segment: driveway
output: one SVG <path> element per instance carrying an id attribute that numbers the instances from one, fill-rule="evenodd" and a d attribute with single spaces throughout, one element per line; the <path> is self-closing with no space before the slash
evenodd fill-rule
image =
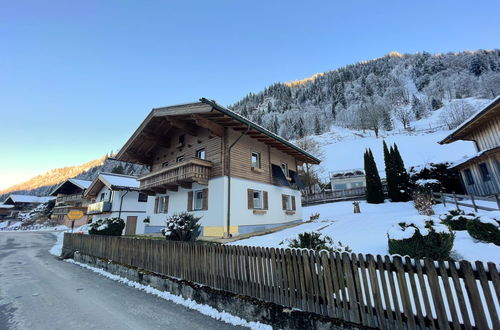
<path id="1" fill-rule="evenodd" d="M 0 329 L 184 329 L 233 329 L 237 327 L 221 322 L 192 310 L 103 277 L 76 265 L 60 261 L 47 252 L 55 242 L 55 236 L 49 232 L 0 232 Z"/>

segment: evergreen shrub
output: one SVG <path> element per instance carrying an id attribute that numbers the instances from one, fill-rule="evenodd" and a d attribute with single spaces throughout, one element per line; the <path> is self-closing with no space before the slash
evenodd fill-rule
<path id="1" fill-rule="evenodd" d="M 467 224 L 469 220 L 477 220 L 478 216 L 473 213 L 464 214 L 466 213 L 462 210 L 451 210 L 446 213 L 441 215 L 439 217 L 443 223 L 449 226 L 452 230 L 459 231 L 467 230 Z"/>
<path id="2" fill-rule="evenodd" d="M 91 223 L 89 226 L 89 234 L 97 235 L 114 236 L 121 236 L 124 228 L 125 228 L 125 223 L 123 219 L 119 218 L 104 218 L 106 219 L 101 219 Z"/>
<path id="3" fill-rule="evenodd" d="M 500 245 L 500 232 L 499 223 L 498 219 L 482 216 L 467 222 L 467 232 L 474 238 L 485 242 L 492 243 L 496 245 Z"/>
<path id="4" fill-rule="evenodd" d="M 168 218 L 165 223 L 165 228 L 162 229 L 161 232 L 167 240 L 176 241 L 183 241 L 190 242 L 195 241 L 201 232 L 199 221 L 202 217 L 195 217 L 192 213 L 186 212 L 182 212 L 174 214 Z"/>

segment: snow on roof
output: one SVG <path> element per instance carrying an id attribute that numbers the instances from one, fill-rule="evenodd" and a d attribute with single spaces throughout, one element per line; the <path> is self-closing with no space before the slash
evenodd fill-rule
<path id="1" fill-rule="evenodd" d="M 15 205 L 0 204 L 0 209 L 13 208 L 14 206 Z"/>
<path id="2" fill-rule="evenodd" d="M 83 189 L 87 189 L 90 185 L 93 182 L 88 180 L 76 179 L 72 178 L 67 180 L 73 183 Z"/>
<path id="3" fill-rule="evenodd" d="M 138 189 L 140 184 L 138 180 L 133 176 L 117 174 L 109 173 L 99 173 L 99 179 L 110 188 L 115 189 L 123 188 L 127 188 Z"/>
<path id="4" fill-rule="evenodd" d="M 471 160 L 479 157 L 487 153 L 496 149 L 500 149 L 500 147 L 494 147 L 492 148 L 486 149 L 478 152 L 475 154 L 471 156 L 465 157 L 459 160 L 452 162 L 450 168 L 453 168 L 463 164 Z"/>
<path id="5" fill-rule="evenodd" d="M 500 95 L 499 95 L 495 98 L 488 104 L 484 107 L 477 111 L 468 118 L 457 127 L 450 132 L 448 136 L 447 136 L 442 140 L 438 142 L 440 144 L 452 142 L 454 141 L 448 141 L 453 138 L 453 136 L 468 125 L 479 117 L 479 116 L 493 108 L 496 104 L 500 102 Z"/>
<path id="6" fill-rule="evenodd" d="M 6 199 L 10 199 L 15 203 L 45 203 L 51 200 L 55 199 L 55 197 L 51 196 L 42 196 L 22 195 L 12 194 Z"/>

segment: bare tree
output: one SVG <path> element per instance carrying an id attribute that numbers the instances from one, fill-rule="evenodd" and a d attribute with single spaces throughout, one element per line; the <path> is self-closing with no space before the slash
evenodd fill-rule
<path id="1" fill-rule="evenodd" d="M 439 117 L 440 121 L 443 125 L 447 125 L 448 129 L 452 129 L 458 126 L 472 115 L 476 110 L 468 103 L 462 100 L 451 103 L 444 109 L 443 109 Z"/>
<path id="2" fill-rule="evenodd" d="M 401 105 L 397 107 L 396 108 L 394 112 L 395 117 L 402 123 L 405 130 L 409 128 L 409 124 L 413 119 L 414 118 L 414 114 L 410 105 L 406 104 L 407 105 Z"/>
<path id="3" fill-rule="evenodd" d="M 303 150 L 316 157 L 317 158 L 322 159 L 324 156 L 319 144 L 317 141 L 310 137 L 305 137 L 296 141 L 296 145 Z M 317 183 L 319 183 L 319 179 L 317 167 L 313 165 L 306 163 L 304 172 L 302 177 L 303 177 L 307 193 L 312 194 L 312 187 Z"/>

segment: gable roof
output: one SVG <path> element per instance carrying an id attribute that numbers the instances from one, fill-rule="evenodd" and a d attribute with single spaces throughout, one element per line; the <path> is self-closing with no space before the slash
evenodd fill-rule
<path id="1" fill-rule="evenodd" d="M 500 95 L 487 105 L 487 106 L 480 110 L 475 113 L 456 128 L 446 137 L 442 140 L 437 143 L 442 144 L 446 144 L 454 142 L 458 140 L 468 140 L 467 136 L 476 128 L 480 125 L 485 122 L 490 118 L 500 115 Z"/>
<path id="2" fill-rule="evenodd" d="M 111 173 L 106 173 L 102 172 L 92 182 L 84 194 L 86 196 L 97 196 L 100 190 L 105 186 L 114 191 L 126 190 L 133 191 L 139 190 L 139 181 L 133 176 Z"/>
<path id="3" fill-rule="evenodd" d="M 12 194 L 8 196 L 8 197 L 4 202 L 4 204 L 25 203 L 39 203 L 37 204 L 45 203 L 51 200 L 55 199 L 55 197 L 51 196 L 42 196 L 24 195 Z"/>
<path id="4" fill-rule="evenodd" d="M 93 181 L 88 180 L 76 179 L 71 178 L 62 182 L 54 188 L 50 194 L 50 195 L 55 196 L 59 193 L 58 192 L 64 185 L 71 184 L 75 186 L 83 191 L 89 187 L 92 182 Z"/>
<path id="5" fill-rule="evenodd" d="M 146 152 L 150 150 L 142 140 L 150 140 L 151 136 L 168 130 L 169 125 L 178 125 L 182 120 L 186 126 L 190 126 L 193 121 L 198 126 L 206 127 L 215 131 L 225 126 L 230 127 L 238 131 L 245 132 L 253 138 L 266 143 L 283 152 L 292 155 L 299 160 L 306 163 L 315 164 L 319 164 L 320 160 L 307 152 L 274 133 L 238 114 L 218 104 L 215 101 L 202 98 L 197 102 L 152 109 L 148 115 L 122 148 L 115 157 L 119 160 L 140 163 L 147 158 Z M 162 136 L 168 139 L 167 135 Z"/>

